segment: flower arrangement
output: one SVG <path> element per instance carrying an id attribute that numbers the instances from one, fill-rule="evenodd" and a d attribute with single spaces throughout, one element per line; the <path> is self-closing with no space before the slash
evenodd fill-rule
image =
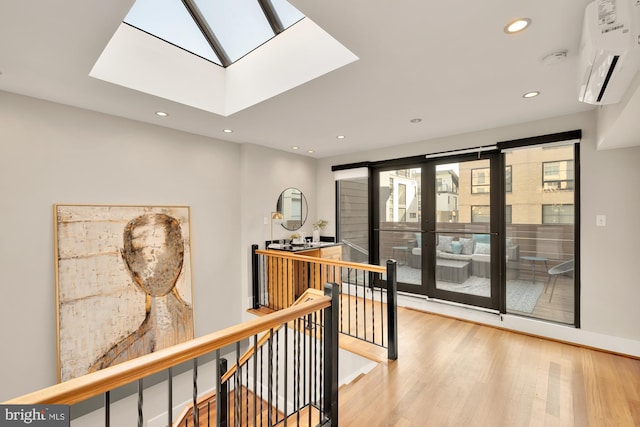
<path id="1" fill-rule="evenodd" d="M 319 219 L 317 222 L 313 223 L 313 229 L 316 230 L 322 230 L 325 228 L 328 223 L 328 221 L 324 219 Z"/>

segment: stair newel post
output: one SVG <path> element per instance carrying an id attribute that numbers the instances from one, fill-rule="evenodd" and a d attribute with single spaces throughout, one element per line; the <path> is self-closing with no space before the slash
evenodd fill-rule
<path id="1" fill-rule="evenodd" d="M 253 295 L 252 297 L 253 309 L 258 309 L 260 306 L 259 295 L 260 297 L 259 284 L 259 256 L 256 252 L 259 247 L 255 244 L 251 246 L 252 266 L 252 285 Z"/>
<path id="2" fill-rule="evenodd" d="M 217 359 L 218 359 L 216 387 L 217 387 L 216 406 L 216 427 L 228 427 L 228 382 L 221 383 L 221 378 L 228 371 L 227 358 L 219 358 L 219 350 L 217 350 Z"/>
<path id="3" fill-rule="evenodd" d="M 339 346 L 338 342 L 339 302 L 339 286 L 334 283 L 325 283 L 324 294 L 331 297 L 331 306 L 324 309 L 324 367 L 325 371 L 324 382 L 324 415 L 330 417 L 330 426 L 338 426 L 338 354 Z"/>
<path id="4" fill-rule="evenodd" d="M 388 343 L 388 360 L 397 360 L 398 356 L 397 304 L 397 262 L 394 260 L 387 260 L 387 321 Z"/>

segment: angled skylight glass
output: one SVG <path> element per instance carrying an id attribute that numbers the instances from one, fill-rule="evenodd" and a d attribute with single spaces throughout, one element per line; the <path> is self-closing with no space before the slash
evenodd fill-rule
<path id="1" fill-rule="evenodd" d="M 125 19 L 126 23 L 199 56 L 209 60 L 219 65 L 222 64 L 189 13 L 180 0 L 137 0 L 132 7 Z"/>
<path id="2" fill-rule="evenodd" d="M 285 29 L 302 19 L 304 15 L 284 0 L 137 0 L 124 21 L 128 24 L 188 51 L 224 67 L 228 66 L 263 44 Z"/>

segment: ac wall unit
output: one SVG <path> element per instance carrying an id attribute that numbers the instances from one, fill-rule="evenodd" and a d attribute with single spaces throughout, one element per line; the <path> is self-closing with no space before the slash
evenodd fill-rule
<path id="1" fill-rule="evenodd" d="M 599 105 L 616 103 L 620 101 L 640 67 L 640 0 L 596 0 L 586 6 L 579 55 L 578 98 L 580 102 Z"/>

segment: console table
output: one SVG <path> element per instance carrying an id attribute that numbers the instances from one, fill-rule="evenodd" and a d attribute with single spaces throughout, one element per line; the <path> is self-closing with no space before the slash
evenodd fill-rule
<path id="1" fill-rule="evenodd" d="M 268 258 L 267 269 L 267 275 L 270 303 L 273 308 L 279 309 L 289 307 L 307 288 L 323 289 L 324 282 L 335 282 L 340 273 L 330 266 L 296 260 L 277 258 Z M 290 245 L 270 245 L 268 249 L 288 252 L 304 256 L 336 260 L 342 260 L 342 243 L 320 242 L 302 246 Z"/>

